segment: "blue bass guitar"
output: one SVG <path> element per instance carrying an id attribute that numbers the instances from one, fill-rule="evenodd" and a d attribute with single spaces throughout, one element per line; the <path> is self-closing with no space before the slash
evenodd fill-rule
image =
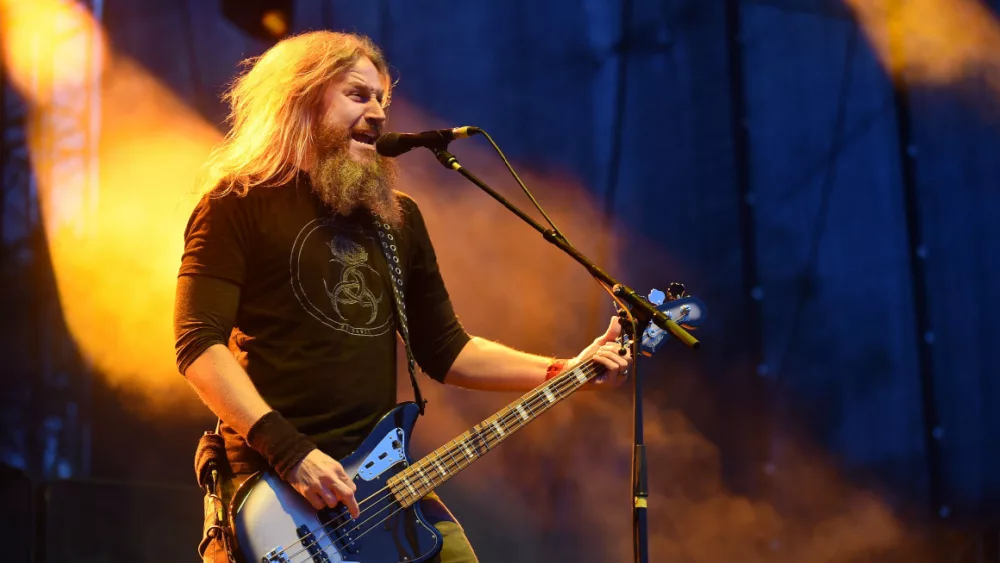
<path id="1" fill-rule="evenodd" d="M 353 520 L 344 506 L 317 511 L 298 492 L 272 472 L 260 472 L 250 477 L 237 491 L 230 509 L 230 525 L 236 536 L 238 555 L 246 562 L 279 563 L 415 563 L 429 560 L 441 550 L 441 534 L 423 518 L 417 501 L 468 466 L 547 410 L 576 391 L 604 370 L 599 364 L 587 360 L 546 382 L 414 464 L 409 454 L 409 443 L 419 410 L 414 402 L 400 404 L 383 417 L 355 452 L 339 461 L 355 483 L 360 516 Z M 697 298 L 683 297 L 659 303 L 653 293 L 650 298 L 668 317 L 687 328 L 694 328 L 702 322 L 704 308 Z M 650 355 L 663 344 L 667 334 L 656 327 L 648 327 L 641 337 L 642 354 Z"/>

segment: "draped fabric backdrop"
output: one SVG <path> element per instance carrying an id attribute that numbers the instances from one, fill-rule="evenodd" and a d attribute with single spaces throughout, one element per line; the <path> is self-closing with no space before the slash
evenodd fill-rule
<path id="1" fill-rule="evenodd" d="M 992 408 L 1000 395 L 995 359 L 1000 333 L 1000 212 L 997 104 L 986 83 L 971 79 L 956 86 L 905 83 L 896 91 L 869 34 L 844 5 L 834 1 L 636 0 L 379 1 L 301 0 L 295 3 L 293 32 L 323 28 L 367 33 L 384 49 L 398 79 L 388 129 L 406 131 L 463 125 L 478 125 L 492 134 L 557 223 L 583 252 L 640 292 L 680 280 L 709 306 L 697 353 L 674 342 L 640 365 L 645 376 L 651 488 L 650 521 L 654 561 L 842 561 L 903 545 L 933 522 L 969 526 L 997 520 L 995 501 L 1000 490 L 1000 410 Z M 629 396 L 625 388 L 616 393 L 575 397 L 444 487 L 442 494 L 466 527 L 483 561 L 629 560 Z M 457 312 L 471 332 L 542 354 L 572 355 L 604 329 L 612 312 L 610 301 L 583 271 L 475 187 L 443 169 L 423 150 L 403 156 L 404 189 L 421 202 Z M 221 132 L 225 111 L 218 98 L 242 60 L 267 48 L 223 19 L 216 1 L 106 0 L 103 22 L 113 49 L 143 67 Z M 191 393 L 172 417 L 138 417 L 123 407 L 95 409 L 93 476 L 191 483 L 190 456 L 198 432 L 212 420 Z M 505 404 L 510 397 L 449 390 L 424 379 L 431 404 L 418 429 L 418 448 L 428 452 Z M 529 205 L 481 138 L 453 143 L 457 157 L 521 206 Z M 114 456 L 123 439 L 155 433 L 157 450 L 142 442 L 127 465 Z M 124 400 L 108 391 L 94 400 L 113 406 Z"/>

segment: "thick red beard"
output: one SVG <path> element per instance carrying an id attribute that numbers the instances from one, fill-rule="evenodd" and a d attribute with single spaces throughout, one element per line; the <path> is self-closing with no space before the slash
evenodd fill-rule
<path id="1" fill-rule="evenodd" d="M 402 210 L 393 190 L 398 176 L 398 168 L 393 160 L 374 153 L 371 158 L 360 161 L 350 155 L 350 133 L 345 129 L 328 129 L 320 132 L 317 139 L 317 159 L 309 173 L 314 191 L 331 210 L 347 217 L 360 207 L 373 212 L 392 227 L 398 229 L 402 224 Z"/>

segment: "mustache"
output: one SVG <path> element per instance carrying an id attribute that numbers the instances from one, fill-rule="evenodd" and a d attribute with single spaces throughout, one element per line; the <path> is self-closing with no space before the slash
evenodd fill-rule
<path id="1" fill-rule="evenodd" d="M 320 135 L 315 166 L 309 173 L 313 190 L 330 210 L 345 216 L 350 215 L 359 208 L 370 210 L 395 228 L 400 227 L 402 219 L 401 210 L 393 189 L 396 183 L 398 172 L 396 161 L 375 154 L 357 160 L 348 150 L 350 139 L 347 129 L 323 131 Z"/>
<path id="2" fill-rule="evenodd" d="M 368 126 L 366 127 L 351 128 L 343 127 L 332 127 L 320 128 L 317 132 L 315 145 L 319 156 L 347 149 L 354 134 L 366 135 L 376 139 L 382 135 L 382 126 Z"/>

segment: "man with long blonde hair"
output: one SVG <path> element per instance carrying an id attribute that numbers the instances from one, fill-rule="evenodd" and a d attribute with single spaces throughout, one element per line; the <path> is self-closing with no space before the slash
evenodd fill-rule
<path id="1" fill-rule="evenodd" d="M 392 161 L 377 155 L 373 143 L 383 130 L 392 86 L 385 58 L 370 40 L 358 35 L 319 31 L 286 38 L 250 64 L 225 95 L 231 106 L 229 134 L 213 153 L 207 167 L 206 194 L 194 210 L 185 233 L 185 249 L 178 277 L 175 323 L 178 367 L 208 407 L 220 418 L 229 472 L 220 492 L 226 503 L 235 486 L 253 472 L 270 467 L 318 510 L 343 504 L 356 517 L 355 485 L 337 460 L 354 450 L 381 417 L 395 405 L 397 324 L 391 279 L 406 287 L 404 303 L 413 355 L 424 372 L 437 381 L 466 388 L 524 392 L 544 383 L 547 375 L 592 357 L 609 371 L 599 387 L 614 387 L 622 382 L 631 358 L 619 354 L 617 321 L 574 359 L 562 360 L 528 354 L 467 334 L 454 313 L 417 203 L 394 189 L 397 173 Z M 440 562 L 467 562 L 477 560 L 461 528 L 435 495 L 421 501 L 422 509 L 444 536 Z M 390 265 L 379 247 L 375 220 L 393 233 L 399 261 Z M 224 546 L 216 539 L 202 544 L 205 561 L 228 561 Z"/>

